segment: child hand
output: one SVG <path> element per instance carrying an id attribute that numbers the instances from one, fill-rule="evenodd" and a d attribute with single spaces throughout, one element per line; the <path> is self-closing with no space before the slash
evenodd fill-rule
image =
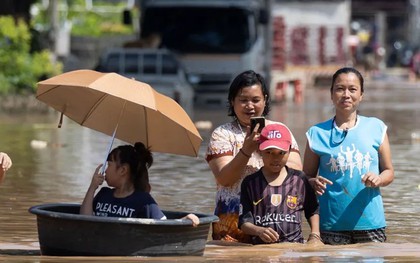
<path id="1" fill-rule="evenodd" d="M 100 164 L 95 170 L 94 174 L 93 175 L 91 183 L 91 187 L 95 188 L 96 190 L 104 181 L 104 176 L 101 174 L 99 172 L 103 164 Z"/>
<path id="2" fill-rule="evenodd" d="M 260 239 L 266 243 L 273 243 L 278 241 L 279 239 L 279 234 L 273 229 L 269 227 L 266 228 L 262 227 L 261 226 L 261 231 L 259 231 L 258 235 Z"/>
<path id="3" fill-rule="evenodd" d="M 199 225 L 200 222 L 198 217 L 194 214 L 188 214 L 187 216 L 183 217 L 183 219 L 187 219 L 191 220 L 194 227 L 197 227 L 195 226 Z"/>
<path id="4" fill-rule="evenodd" d="M 10 158 L 6 153 L 2 152 L 0 152 L 0 163 L 3 170 L 3 171 L 7 171 L 12 165 L 12 162 Z"/>

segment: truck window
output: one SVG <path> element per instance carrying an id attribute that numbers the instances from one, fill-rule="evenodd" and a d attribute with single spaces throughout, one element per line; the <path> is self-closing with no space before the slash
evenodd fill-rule
<path id="1" fill-rule="evenodd" d="M 125 54 L 125 67 L 124 72 L 127 73 L 133 73 L 135 74 L 139 72 L 139 56 L 136 54 Z"/>
<path id="2" fill-rule="evenodd" d="M 163 55 L 162 64 L 162 74 L 177 74 L 178 64 L 176 60 L 171 56 L 167 55 Z"/>
<path id="3" fill-rule="evenodd" d="M 110 54 L 104 64 L 104 71 L 107 72 L 112 72 L 121 73 L 120 61 L 120 57 L 119 54 Z"/>
<path id="4" fill-rule="evenodd" d="M 146 54 L 144 55 L 143 66 L 143 73 L 146 74 L 156 74 L 157 72 L 157 55 L 155 54 Z"/>
<path id="5" fill-rule="evenodd" d="M 251 33 L 258 30 L 249 27 L 256 26 L 254 18 L 249 11 L 232 7 L 226 8 L 174 7 L 168 8 L 162 7 L 149 7 L 145 9 L 142 25 L 142 36 L 159 33 L 162 39 L 162 46 L 179 52 L 198 53 L 243 53 L 250 49 L 252 44 Z"/>

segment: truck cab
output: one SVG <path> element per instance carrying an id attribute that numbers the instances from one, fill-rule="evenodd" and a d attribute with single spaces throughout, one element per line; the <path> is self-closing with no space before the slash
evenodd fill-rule
<path id="1" fill-rule="evenodd" d="M 147 83 L 153 87 L 156 91 L 173 99 L 192 117 L 193 111 L 193 106 L 194 92 L 193 88 L 187 80 L 185 71 L 182 65 L 170 51 L 165 49 L 141 48 L 110 48 L 104 52 L 100 59 L 99 63 L 95 70 L 102 72 L 115 72 L 120 74 L 129 78 L 133 78 L 139 81 Z"/>
<path id="2" fill-rule="evenodd" d="M 207 104 L 213 104 L 218 105 L 226 103 L 227 93 L 230 83 L 236 75 L 245 70 L 252 69 L 264 75 L 268 74 L 265 33 L 263 29 L 263 15 L 264 6 L 261 1 L 255 0 L 143 0 L 141 8 L 141 20 L 140 27 L 142 39 L 154 34 L 159 34 L 161 39 L 160 47 L 166 48 L 172 51 L 185 66 L 188 78 L 195 88 L 195 102 L 200 105 Z"/>

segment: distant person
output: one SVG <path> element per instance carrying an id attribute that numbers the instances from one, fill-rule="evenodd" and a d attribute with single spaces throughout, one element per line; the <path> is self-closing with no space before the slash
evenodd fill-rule
<path id="1" fill-rule="evenodd" d="M 239 215 L 239 228 L 245 233 L 251 236 L 253 244 L 263 244 L 270 243 L 291 242 L 304 243 L 304 239 L 302 231 L 302 211 L 310 224 L 311 232 L 307 241 L 313 241 L 322 242 L 320 237 L 319 226 L 318 203 L 316 195 L 303 172 L 287 167 L 286 163 L 288 159 L 292 142 L 292 137 L 288 128 L 281 124 L 270 124 L 261 130 L 259 149 L 264 165 L 259 171 L 248 176 L 242 181 L 240 198 L 241 204 Z"/>
<path id="2" fill-rule="evenodd" d="M 375 71 L 377 68 L 376 69 L 375 56 L 375 51 L 373 47 L 373 43 L 369 42 L 368 44 L 363 47 L 362 51 L 363 57 L 362 62 L 363 60 L 363 65 L 365 73 L 368 76 L 366 77 L 371 77 L 371 73 Z"/>
<path id="3" fill-rule="evenodd" d="M 420 79 L 420 47 L 414 50 L 414 54 L 411 59 L 410 64 L 410 80 L 414 82 L 415 82 Z"/>
<path id="4" fill-rule="evenodd" d="M 151 188 L 149 182 L 148 170 L 151 166 L 153 162 L 152 153 L 145 147 L 143 143 L 138 142 L 134 146 L 128 145 L 119 146 L 111 151 L 108 156 L 107 163 L 107 167 L 105 171 L 105 176 L 99 173 L 102 164 L 97 167 L 93 176 L 92 180 L 80 209 L 80 214 L 110 217 L 146 218 L 157 219 L 167 219 L 154 199 L 149 193 Z M 199 218 L 193 214 L 188 214 L 184 219 L 190 219 L 195 226 L 199 224 Z M 110 187 L 102 187 L 95 197 L 95 191 L 105 180 Z"/>
<path id="5" fill-rule="evenodd" d="M 238 242 L 250 242 L 250 237 L 239 229 L 238 224 L 240 197 L 240 189 L 241 183 L 244 178 L 260 169 L 263 165 L 262 157 L 257 151 L 259 134 L 257 126 L 253 131 L 250 127 L 251 117 L 267 116 L 270 109 L 269 105 L 270 101 L 269 90 L 263 77 L 250 69 L 237 75 L 230 86 L 228 94 L 228 115 L 233 117 L 233 120 L 216 128 L 211 135 L 206 154 L 206 159 L 212 171 L 216 181 L 217 187 L 215 215 L 219 216 L 219 221 L 213 224 L 212 234 L 214 240 L 220 240 Z M 292 144 L 287 163 L 288 167 L 296 169 L 302 169 L 302 165 L 298 145 L 292 135 Z M 266 119 L 265 125 L 278 122 L 271 121 Z"/>
<path id="6" fill-rule="evenodd" d="M 0 173 L 0 183 L 2 183 L 4 181 L 6 173 L 7 170 L 11 168 L 12 164 L 12 160 L 11 159 L 6 153 L 2 152 L 0 152 L 0 162 L 1 166 Z"/>
<path id="7" fill-rule="evenodd" d="M 306 134 L 307 142 L 304 157 L 303 171 L 308 176 L 315 191 L 319 196 L 320 210 L 320 227 L 321 237 L 325 244 L 337 245 L 370 242 L 386 242 L 386 237 L 385 231 L 386 225 L 383 202 L 380 189 L 390 184 L 394 178 L 394 171 L 391 159 L 391 151 L 387 133 L 387 126 L 380 120 L 374 117 L 366 117 L 358 114 L 359 105 L 363 98 L 364 92 L 364 81 L 360 72 L 353 68 L 346 67 L 336 71 L 332 78 L 330 93 L 331 99 L 335 109 L 335 117 L 310 127 Z"/>

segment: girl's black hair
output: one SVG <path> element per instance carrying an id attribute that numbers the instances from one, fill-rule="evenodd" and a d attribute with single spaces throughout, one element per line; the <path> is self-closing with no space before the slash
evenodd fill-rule
<path id="1" fill-rule="evenodd" d="M 134 186 L 136 190 L 143 191 L 148 191 L 150 188 L 149 182 L 148 169 L 152 166 L 153 162 L 153 157 L 151 152 L 142 142 L 137 142 L 134 146 L 130 145 L 125 145 L 119 146 L 113 149 L 109 154 L 107 160 L 110 161 L 114 161 L 118 163 L 118 165 L 128 164 L 130 169 L 130 176 Z"/>
<path id="2" fill-rule="evenodd" d="M 237 116 L 234 110 L 232 102 L 243 88 L 251 86 L 257 84 L 261 86 L 262 92 L 264 96 L 265 103 L 265 107 L 262 115 L 265 116 L 270 112 L 270 100 L 271 102 L 269 91 L 267 87 L 264 79 L 261 75 L 257 73 L 252 70 L 248 70 L 241 73 L 235 77 L 230 86 L 228 96 L 228 116 L 233 116 L 236 120 Z"/>
<path id="3" fill-rule="evenodd" d="M 344 74 L 353 73 L 358 77 L 360 84 L 361 88 L 361 92 L 363 95 L 364 91 L 364 80 L 362 75 L 357 69 L 350 67 L 345 67 L 341 68 L 335 72 L 332 78 L 332 81 L 330 91 L 332 95 L 334 84 L 337 78 L 340 74 Z"/>

